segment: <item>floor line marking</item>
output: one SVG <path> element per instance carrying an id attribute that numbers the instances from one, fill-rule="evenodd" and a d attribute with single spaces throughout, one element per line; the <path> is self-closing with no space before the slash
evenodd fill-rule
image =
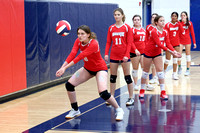
<path id="1" fill-rule="evenodd" d="M 106 103 L 104 102 L 88 110 L 73 118 L 65 121 L 66 122 L 63 122 L 56 126 L 50 129 L 51 130 L 53 130 L 58 127 L 76 118 L 83 115 L 84 114 L 99 107 L 100 106 L 104 105 Z M 120 96 L 124 95 L 126 92 L 123 93 L 113 98 L 118 98 Z"/>

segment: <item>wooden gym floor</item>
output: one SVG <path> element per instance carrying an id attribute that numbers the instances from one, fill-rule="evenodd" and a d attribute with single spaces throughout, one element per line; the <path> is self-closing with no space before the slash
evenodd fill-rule
<path id="1" fill-rule="evenodd" d="M 183 55 L 182 61 L 183 73 L 179 76 L 180 80 L 172 80 L 172 68 L 171 63 L 165 76 L 166 90 L 169 97 L 169 101 L 163 101 L 159 99 L 160 89 L 158 85 L 153 85 L 157 88 L 152 91 L 146 91 L 144 101 L 140 101 L 138 98 L 138 92 L 135 90 L 135 102 L 134 106 L 125 107 L 125 103 L 128 97 L 127 87 L 124 78 L 121 67 L 119 68 L 117 82 L 117 88 L 115 95 L 117 101 L 124 110 L 124 120 L 119 122 L 115 121 L 115 112 L 113 108 L 106 106 L 104 101 L 100 98 L 97 92 L 96 82 L 94 78 L 76 88 L 78 103 L 80 107 L 81 115 L 71 120 L 65 120 L 64 117 L 71 108 L 64 85 L 64 83 L 33 94 L 0 104 L 0 133 L 44 133 L 42 132 L 51 133 L 94 133 L 122 132 L 126 133 L 129 132 L 138 133 L 149 132 L 170 133 L 172 132 L 195 133 L 199 132 L 200 118 L 200 91 L 199 87 L 200 83 L 200 56 L 199 52 L 192 52 L 192 56 L 191 75 L 186 77 L 184 74 L 186 68 L 185 55 Z M 140 81 L 141 71 L 140 70 L 139 79 Z"/>

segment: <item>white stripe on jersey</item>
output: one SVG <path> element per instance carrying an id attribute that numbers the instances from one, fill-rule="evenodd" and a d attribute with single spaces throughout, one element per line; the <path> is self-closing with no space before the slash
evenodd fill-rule
<path id="1" fill-rule="evenodd" d="M 176 27 L 174 28 L 170 28 L 170 31 L 174 30 L 178 30 L 179 28 L 180 27 Z"/>

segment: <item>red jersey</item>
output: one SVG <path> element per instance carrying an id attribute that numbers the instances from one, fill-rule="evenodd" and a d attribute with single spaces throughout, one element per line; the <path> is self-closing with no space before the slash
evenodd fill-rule
<path id="1" fill-rule="evenodd" d="M 130 52 L 132 41 L 133 36 L 132 34 L 132 30 L 130 26 L 126 24 L 123 24 L 123 25 L 119 27 L 114 24 L 109 27 L 107 37 L 107 41 L 105 51 L 105 55 L 108 55 L 109 52 L 110 46 L 111 47 L 111 51 L 110 55 L 110 59 L 115 60 L 123 60 L 123 59 L 125 56 L 129 58 L 130 58 Z M 111 42 L 112 44 L 112 48 L 111 46 Z"/>
<path id="2" fill-rule="evenodd" d="M 133 32 L 133 42 L 132 47 L 135 47 L 133 46 L 135 43 L 135 46 L 140 53 L 143 54 L 144 53 L 145 45 L 145 41 L 146 33 L 145 29 L 141 28 L 138 29 L 134 27 L 132 28 Z M 135 49 L 133 48 L 131 48 L 131 53 L 135 53 Z"/>
<path id="3" fill-rule="evenodd" d="M 179 38 L 179 34 L 183 33 L 184 31 L 184 30 L 181 24 L 179 23 L 181 22 L 177 22 L 174 24 L 170 22 L 169 22 L 165 25 L 165 29 L 168 31 L 169 35 L 170 42 L 173 47 L 178 46 L 180 45 Z"/>
<path id="4" fill-rule="evenodd" d="M 69 56 L 67 57 L 66 62 L 69 63 L 72 61 L 76 64 L 78 62 L 83 59 L 84 59 L 84 67 L 89 70 L 92 71 L 94 71 L 107 70 L 107 66 L 105 62 L 101 56 L 100 51 L 99 45 L 97 41 L 93 39 L 92 39 L 87 43 L 89 44 L 84 45 L 82 44 L 78 38 L 77 38 L 75 42 L 71 52 Z M 80 49 L 80 54 L 75 58 L 76 55 L 79 49 Z"/>
<path id="5" fill-rule="evenodd" d="M 168 48 L 173 51 L 174 51 L 174 49 L 170 43 L 168 34 L 167 30 L 164 30 L 163 28 L 163 32 L 161 32 L 156 28 L 154 28 L 154 29 L 150 31 L 149 38 L 149 40 L 145 47 L 144 54 L 148 56 L 152 56 L 150 57 L 156 56 L 160 54 L 161 54 L 162 51 L 160 50 L 162 49 L 166 51 Z M 167 47 L 164 46 L 165 42 L 166 44 Z"/>
<path id="6" fill-rule="evenodd" d="M 194 44 L 196 44 L 195 35 L 193 25 L 191 21 L 189 21 L 189 25 L 187 27 L 186 24 L 183 22 L 179 22 L 182 24 L 184 31 L 185 29 L 185 34 L 180 34 L 180 44 L 186 45 L 187 44 L 191 44 L 191 40 L 190 35 L 191 32 L 192 39 Z"/>
<path id="7" fill-rule="evenodd" d="M 150 31 L 156 27 L 151 24 L 149 24 L 148 26 L 147 24 L 146 31 L 146 43 L 149 41 L 150 37 L 149 38 L 150 34 Z"/>

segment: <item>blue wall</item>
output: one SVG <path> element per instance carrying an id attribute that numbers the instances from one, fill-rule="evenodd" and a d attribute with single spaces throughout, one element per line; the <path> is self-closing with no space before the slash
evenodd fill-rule
<path id="1" fill-rule="evenodd" d="M 97 37 L 100 44 L 101 53 L 103 57 L 105 49 L 107 32 L 109 26 L 114 23 L 113 10 L 119 6 L 115 4 L 91 4 L 77 3 L 55 2 L 37 2 L 25 1 L 25 28 L 26 50 L 26 55 L 27 87 L 47 82 L 56 79 L 55 73 L 60 67 L 63 63 L 70 52 L 74 42 L 77 37 L 76 32 L 77 27 L 84 24 L 89 26 L 93 32 L 97 33 Z M 57 35 L 55 30 L 56 24 L 60 20 L 67 20 L 71 24 L 72 30 L 68 36 L 64 37 Z M 65 72 L 65 76 L 73 74 L 77 69 L 83 66 L 83 62 L 80 62 L 73 67 Z"/>
<path id="2" fill-rule="evenodd" d="M 199 37 L 200 33 L 200 25 L 199 27 L 200 21 L 199 17 L 200 5 L 200 1 L 198 0 L 190 0 L 190 20 L 192 21 L 194 28 L 196 40 L 197 48 L 195 49 L 193 49 L 193 45 L 192 44 L 191 50 L 194 51 L 194 50 L 196 51 L 200 51 L 200 35 Z"/>

